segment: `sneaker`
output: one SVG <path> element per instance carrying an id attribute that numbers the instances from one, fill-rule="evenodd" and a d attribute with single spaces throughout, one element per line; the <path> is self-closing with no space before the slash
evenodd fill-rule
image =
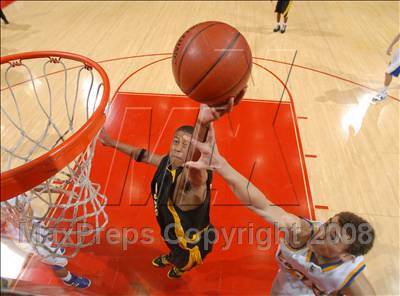
<path id="1" fill-rule="evenodd" d="M 282 34 L 285 33 L 286 29 L 286 25 L 282 25 L 282 26 L 280 30 L 280 31 Z"/>
<path id="2" fill-rule="evenodd" d="M 280 29 L 280 24 L 276 24 L 278 25 L 273 29 L 273 32 L 278 32 Z"/>
<path id="3" fill-rule="evenodd" d="M 183 274 L 184 272 L 178 268 L 174 266 L 172 269 L 170 269 L 167 275 L 169 279 L 176 279 L 180 278 Z"/>
<path id="4" fill-rule="evenodd" d="M 152 260 L 152 262 L 153 266 L 157 267 L 162 268 L 170 264 L 167 259 L 167 256 L 165 255 L 160 255 L 160 256 Z"/>
<path id="5" fill-rule="evenodd" d="M 372 98 L 372 102 L 375 102 L 373 103 L 384 100 L 387 96 L 387 92 L 380 92 L 378 93 Z"/>
<path id="6" fill-rule="evenodd" d="M 88 279 L 84 277 L 78 277 L 72 274 L 72 278 L 68 281 L 64 281 L 64 283 L 68 286 L 72 286 L 77 288 L 81 288 L 83 289 L 87 288 L 91 285 L 91 281 Z"/>
<path id="7" fill-rule="evenodd" d="M 59 248 L 57 252 L 57 254 L 62 255 L 64 255 L 66 251 L 65 248 Z"/>

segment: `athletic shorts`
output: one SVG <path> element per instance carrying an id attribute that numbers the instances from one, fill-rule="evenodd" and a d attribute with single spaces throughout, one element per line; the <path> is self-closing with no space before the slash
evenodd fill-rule
<path id="1" fill-rule="evenodd" d="M 284 14 L 286 17 L 290 8 L 291 1 L 289 0 L 278 0 L 276 5 L 275 12 L 278 13 Z"/>
<path id="2" fill-rule="evenodd" d="M 171 244 L 166 242 L 171 252 L 167 256 L 167 260 L 174 265 L 182 270 L 187 271 L 191 269 L 197 265 L 196 260 L 194 260 L 193 255 L 188 249 L 184 249 L 178 244 Z M 191 246 L 191 248 L 198 248 L 200 259 L 201 261 L 205 259 L 208 254 L 212 251 L 213 245 L 215 241 L 215 230 L 214 226 L 210 224 L 207 230 L 203 232 L 196 246 Z"/>
<path id="3" fill-rule="evenodd" d="M 400 49 L 397 49 L 392 59 L 392 60 L 386 70 L 387 73 L 393 76 L 398 77 L 400 73 Z"/>

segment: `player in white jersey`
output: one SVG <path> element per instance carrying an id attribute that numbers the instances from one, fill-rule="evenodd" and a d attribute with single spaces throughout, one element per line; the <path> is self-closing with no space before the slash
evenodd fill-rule
<path id="1" fill-rule="evenodd" d="M 58 255 L 62 255 L 65 253 L 65 249 L 55 247 L 50 237 L 48 229 L 41 223 L 41 221 L 35 218 L 30 219 L 25 216 L 33 217 L 33 211 L 28 198 L 24 193 L 20 195 L 0 203 L 1 209 L 2 232 L 4 228 L 8 234 L 13 233 L 13 237 L 17 239 L 20 247 L 31 253 L 37 253 L 41 258 L 42 262 L 51 266 L 57 276 L 67 285 L 79 288 L 88 288 L 92 284 L 90 280 L 84 277 L 74 275 L 66 268 L 68 261 L 65 257 L 55 256 L 51 253 L 58 253 Z M 35 247 L 33 247 L 29 244 L 29 240 L 25 234 L 33 230 L 36 233 L 30 237 Z"/>
<path id="2" fill-rule="evenodd" d="M 380 101 L 386 98 L 388 93 L 387 92 L 390 84 L 392 80 L 392 77 L 398 77 L 400 73 L 400 48 L 398 48 L 395 52 L 393 56 L 391 61 L 388 66 L 385 73 L 384 87 L 373 97 L 372 101 L 375 102 Z M 391 55 L 393 50 L 394 45 L 400 40 L 400 34 L 396 35 L 392 42 L 389 46 L 386 52 L 388 54 L 386 55 Z"/>
<path id="3" fill-rule="evenodd" d="M 323 224 L 305 220 L 287 212 L 283 209 L 272 204 L 263 193 L 232 167 L 219 153 L 214 140 L 213 129 L 211 127 L 206 143 L 192 142 L 202 152 L 199 160 L 195 162 L 188 162 L 184 165 L 191 167 L 213 169 L 223 177 L 237 197 L 245 204 L 268 221 L 278 225 L 279 229 L 285 232 L 285 236 L 280 243 L 276 256 L 280 269 L 274 281 L 271 291 L 271 295 L 324 295 L 345 293 L 347 295 L 371 295 L 375 294 L 371 285 L 361 272 L 365 266 L 362 255 L 368 252 L 372 247 L 374 239 L 374 230 L 368 222 L 352 213 L 346 212 L 339 213 Z"/>
<path id="4" fill-rule="evenodd" d="M 364 220 L 348 212 L 342 212 L 335 216 L 331 220 L 324 224 L 316 222 L 307 221 L 310 225 L 310 239 L 305 243 L 303 247 L 293 247 L 282 238 L 276 256 L 277 261 L 280 269 L 274 281 L 271 294 L 276 295 L 328 295 L 341 292 L 347 289 L 361 272 L 365 267 L 363 255 L 356 256 L 350 253 L 337 255 L 337 258 L 332 258 L 330 254 L 325 254 L 322 249 L 318 254 L 318 248 L 324 246 L 317 246 L 316 251 L 314 245 L 318 240 L 318 236 L 336 235 L 341 232 L 340 221 L 341 218 L 343 224 L 352 223 L 348 221 L 357 221 L 365 224 Z M 328 235 L 324 228 L 331 228 Z M 334 242 L 336 238 L 331 237 L 331 241 Z M 365 225 L 367 232 L 369 227 Z M 349 295 L 348 290 L 345 295 Z M 334 225 L 340 225 L 336 228 Z M 332 246 L 328 249 L 336 247 Z"/>

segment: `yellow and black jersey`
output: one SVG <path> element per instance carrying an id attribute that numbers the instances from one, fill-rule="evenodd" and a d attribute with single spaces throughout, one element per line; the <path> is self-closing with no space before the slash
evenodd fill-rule
<path id="1" fill-rule="evenodd" d="M 189 229 L 192 230 L 193 234 L 200 233 L 206 229 L 210 223 L 210 218 L 209 214 L 210 210 L 210 193 L 212 178 L 212 172 L 208 170 L 206 197 L 203 204 L 192 210 L 184 211 L 174 205 L 173 200 L 174 191 L 177 184 L 178 177 L 182 172 L 183 168 L 172 169 L 170 162 L 169 156 L 165 156 L 158 167 L 151 184 L 151 188 L 154 204 L 155 214 L 164 240 L 176 240 L 187 239 L 183 236 Z M 188 238 L 188 243 L 190 243 L 190 238 Z"/>

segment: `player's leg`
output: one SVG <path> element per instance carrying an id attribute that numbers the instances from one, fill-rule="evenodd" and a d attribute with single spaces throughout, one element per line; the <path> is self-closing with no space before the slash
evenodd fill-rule
<path id="1" fill-rule="evenodd" d="M 88 278 L 82 277 L 77 276 L 73 274 L 63 266 L 53 265 L 53 269 L 55 273 L 66 285 L 71 286 L 78 288 L 87 288 L 91 285 L 91 281 Z"/>
<path id="2" fill-rule="evenodd" d="M 52 266 L 54 272 L 66 285 L 71 286 L 78 288 L 88 288 L 91 284 L 91 282 L 87 277 L 77 276 L 73 274 L 68 270 L 66 268 L 68 261 L 66 258 L 52 256 L 51 252 L 56 252 L 56 248 L 50 245 L 50 242 L 46 241 L 46 242 L 43 246 L 39 246 L 36 248 L 37 252 L 42 258 L 41 262 Z M 57 249 L 57 253 L 62 255 L 66 251 L 62 248 Z"/>
<path id="3" fill-rule="evenodd" d="M 181 277 L 185 271 L 186 271 L 190 270 L 193 266 L 194 263 L 192 258 L 191 253 L 189 250 L 185 250 L 178 246 L 175 246 L 168 255 L 167 258 L 168 262 L 170 262 L 173 266 L 168 272 L 167 274 L 168 278 L 172 279 L 176 279 Z"/>
<path id="4" fill-rule="evenodd" d="M 284 23 L 283 23 L 280 31 L 282 32 L 280 33 L 284 33 L 286 30 L 288 18 L 287 14 L 285 15 L 284 16 Z"/>
<path id="5" fill-rule="evenodd" d="M 166 266 L 171 264 L 168 260 L 168 255 L 163 254 L 153 259 L 152 262 L 153 266 L 157 267 L 162 268 Z"/>
<path id="6" fill-rule="evenodd" d="M 279 12 L 275 15 L 277 15 L 277 23 L 274 29 L 273 30 L 274 32 L 278 32 L 280 29 L 280 23 L 281 15 Z"/>
<path id="7" fill-rule="evenodd" d="M 208 254 L 212 251 L 213 245 L 215 243 L 216 237 L 214 226 L 210 225 L 204 232 L 202 232 L 199 240 L 196 245 L 191 247 L 190 252 L 189 250 L 185 250 L 179 247 L 175 249 L 169 254 L 168 259 L 174 266 L 169 272 L 168 275 L 169 278 L 177 278 L 181 277 L 183 273 L 189 271 L 197 265 L 201 264 Z"/>
<path id="8" fill-rule="evenodd" d="M 291 1 L 285 1 L 285 2 L 283 6 L 284 12 L 283 10 L 284 21 L 280 29 L 281 33 L 284 33 L 286 31 L 288 19 L 288 15 L 291 5 Z"/>
<path id="9" fill-rule="evenodd" d="M 168 260 L 171 258 L 171 255 L 177 247 L 177 245 L 175 244 L 173 244 L 165 240 L 165 242 L 168 247 L 170 251 L 168 254 L 162 254 L 152 260 L 152 265 L 159 268 L 163 268 L 169 265 L 174 264 Z"/>
<path id="10" fill-rule="evenodd" d="M 392 77 L 398 77 L 400 73 L 400 49 L 398 50 L 397 50 L 391 62 L 388 66 L 385 73 L 384 86 L 378 93 L 374 96 L 372 101 L 375 102 L 380 101 L 386 98 L 388 93 L 388 89 L 392 80 Z"/>
<path id="11" fill-rule="evenodd" d="M 276 26 L 273 31 L 276 32 L 278 32 L 280 29 L 280 24 L 282 9 L 282 4 L 284 0 L 278 0 L 276 4 L 275 11 L 276 15 L 276 19 L 277 23 Z"/>
<path id="12" fill-rule="evenodd" d="M 388 87 L 389 87 L 392 80 L 392 73 L 396 73 L 394 72 L 390 73 L 385 73 L 384 86 L 373 98 L 373 102 L 375 102 L 383 100 L 387 97 L 388 92 Z M 400 66 L 397 71 L 397 76 L 400 70 Z"/>
<path id="13" fill-rule="evenodd" d="M 212 252 L 213 246 L 216 241 L 216 231 L 213 225 L 211 223 L 207 230 L 203 232 L 201 239 L 198 244 L 202 258 L 202 260 L 204 260 L 208 254 Z"/>
<path id="14" fill-rule="evenodd" d="M 9 22 L 6 17 L 1 8 L 0 11 L 0 17 L 4 22 L 5 24 L 9 24 Z"/>
<path id="15" fill-rule="evenodd" d="M 167 246 L 169 247 L 170 251 L 167 255 L 163 254 L 159 256 L 152 260 L 152 265 L 159 268 L 163 268 L 168 265 L 172 265 L 172 267 L 169 271 L 167 275 L 170 279 L 177 278 L 181 277 L 184 272 L 184 268 L 188 264 L 190 256 L 190 251 L 182 249 L 179 245 L 166 242 Z"/>

